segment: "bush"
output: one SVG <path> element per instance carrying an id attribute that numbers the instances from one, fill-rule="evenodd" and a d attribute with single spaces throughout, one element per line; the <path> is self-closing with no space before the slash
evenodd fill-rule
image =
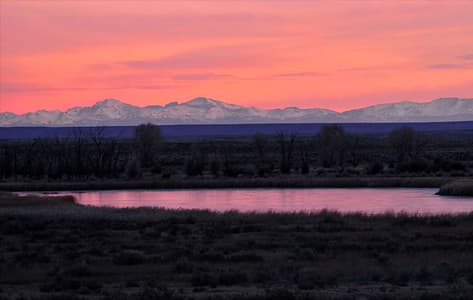
<path id="1" fill-rule="evenodd" d="M 278 300 L 293 300 L 297 299 L 296 294 L 292 291 L 288 289 L 281 288 L 278 288 L 274 289 L 270 289 L 266 291 L 266 297 L 267 299 Z"/>
<path id="2" fill-rule="evenodd" d="M 75 277 L 87 277 L 91 275 L 92 273 L 91 268 L 88 266 L 84 264 L 79 264 L 81 265 L 75 265 L 71 267 L 66 269 L 64 272 L 67 276 L 68 275 Z"/>
<path id="3" fill-rule="evenodd" d="M 202 272 L 198 271 L 200 272 L 194 272 L 192 278 L 192 284 L 194 287 L 207 286 L 211 286 L 216 287 L 218 282 L 217 278 L 211 274 L 206 272 Z"/>
<path id="4" fill-rule="evenodd" d="M 465 165 L 462 162 L 458 161 L 453 161 L 445 159 L 440 158 L 436 158 L 433 163 L 432 169 L 435 171 L 443 171 L 447 172 L 454 171 L 465 171 L 466 169 Z"/>
<path id="5" fill-rule="evenodd" d="M 162 173 L 162 169 L 161 164 L 157 163 L 155 163 L 152 168 L 151 171 L 154 174 L 160 174 Z"/>
<path id="6" fill-rule="evenodd" d="M 220 169 L 221 169 L 219 161 L 217 159 L 213 159 L 210 163 L 210 168 L 211 172 L 214 177 L 218 177 L 220 173 Z"/>
<path id="7" fill-rule="evenodd" d="M 260 262 L 264 261 L 264 258 L 260 255 L 252 253 L 237 253 L 239 254 L 234 254 L 228 257 L 228 260 L 232 262 Z"/>
<path id="8" fill-rule="evenodd" d="M 115 256 L 113 260 L 115 264 L 120 265 L 136 265 L 144 263 L 146 260 L 146 258 L 142 252 L 134 250 L 127 250 L 120 253 L 116 256 Z"/>
<path id="9" fill-rule="evenodd" d="M 458 180 L 442 185 L 438 193 L 440 195 L 445 195 L 466 196 L 473 196 L 473 180 L 464 179 L 462 180 Z"/>
<path id="10" fill-rule="evenodd" d="M 219 284 L 224 285 L 228 285 L 226 286 L 241 284 L 248 282 L 248 277 L 246 273 L 242 271 L 235 271 L 231 270 L 233 271 L 226 271 L 222 273 L 219 274 L 219 279 L 218 277 Z"/>
<path id="11" fill-rule="evenodd" d="M 429 170 L 429 164 L 425 159 L 419 158 L 415 158 L 417 159 L 412 159 L 400 165 L 400 171 L 403 172 L 408 171 L 406 172 L 419 173 L 424 172 Z"/>
<path id="12" fill-rule="evenodd" d="M 139 163 L 137 159 L 133 159 L 129 161 L 126 166 L 126 170 L 125 171 L 128 178 L 137 178 L 141 176 L 141 169 Z"/>
<path id="13" fill-rule="evenodd" d="M 299 271 L 296 281 L 297 285 L 302 289 L 312 289 L 316 287 L 321 288 L 325 288 L 328 286 L 334 286 L 337 282 L 337 277 L 335 273 L 330 273 L 330 270 L 321 271 L 323 270 L 309 268 Z"/>
<path id="14" fill-rule="evenodd" d="M 193 272 L 194 268 L 193 264 L 189 262 L 186 260 L 181 260 L 177 262 L 175 266 L 175 269 L 177 273 L 189 273 Z"/>
<path id="15" fill-rule="evenodd" d="M 184 299 L 184 298 L 175 294 L 174 291 L 166 287 L 153 288 L 149 287 L 145 287 L 140 291 L 135 299 L 140 300 L 179 300 Z"/>
<path id="16" fill-rule="evenodd" d="M 189 158 L 186 162 L 185 166 L 186 168 L 186 174 L 189 176 L 198 176 L 198 175 L 202 176 L 204 171 L 205 166 L 205 162 L 195 158 Z"/>
<path id="17" fill-rule="evenodd" d="M 374 161 L 369 164 L 367 168 L 367 173 L 370 175 L 374 175 L 382 172 L 384 168 L 384 166 L 382 162 L 378 161 Z"/>

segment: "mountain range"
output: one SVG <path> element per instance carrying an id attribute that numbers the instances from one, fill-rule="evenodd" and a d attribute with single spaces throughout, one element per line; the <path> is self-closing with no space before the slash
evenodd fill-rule
<path id="1" fill-rule="evenodd" d="M 20 115 L 8 112 L 0 113 L 0 126 L 6 127 L 13 126 L 98 126 L 135 125 L 148 122 L 156 124 L 230 124 L 253 123 L 294 123 L 389 122 L 433 122 L 456 121 L 473 121 L 473 98 L 468 99 L 454 98 L 442 98 L 423 103 L 407 101 L 395 103 L 375 105 L 343 112 L 338 112 L 331 110 L 318 108 L 304 109 L 296 107 L 289 107 L 282 109 L 262 109 L 237 105 L 203 97 L 199 97 L 183 103 L 173 102 L 163 106 L 157 105 L 141 107 L 128 104 L 115 99 L 106 99 L 88 107 L 75 107 L 65 111 L 54 110 L 50 111 L 41 110 Z"/>

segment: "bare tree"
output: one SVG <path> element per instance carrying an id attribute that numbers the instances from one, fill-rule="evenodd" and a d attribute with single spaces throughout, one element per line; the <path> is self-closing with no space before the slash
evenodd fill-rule
<path id="1" fill-rule="evenodd" d="M 416 157 L 420 152 L 424 144 L 419 137 L 415 130 L 409 127 L 401 127 L 390 132 L 389 137 L 389 141 L 392 148 L 396 152 L 397 163 L 400 164 Z"/>
<path id="2" fill-rule="evenodd" d="M 191 156 L 187 159 L 186 164 L 186 171 L 187 175 L 191 176 L 195 176 L 198 175 L 202 176 L 204 173 L 205 166 L 207 162 L 207 154 L 205 150 L 201 144 L 193 144 L 191 148 Z"/>
<path id="3" fill-rule="evenodd" d="M 226 144 L 223 144 L 221 148 L 222 157 L 223 161 L 223 172 L 224 176 L 231 177 L 236 177 L 239 175 L 240 171 L 237 167 L 237 160 L 235 156 L 235 153 L 231 146 Z"/>
<path id="4" fill-rule="evenodd" d="M 73 166 L 74 164 L 74 174 L 79 175 L 77 176 L 82 176 L 85 172 L 83 165 L 83 157 L 86 153 L 85 152 L 85 146 L 87 139 L 84 132 L 82 128 L 75 128 L 73 131 L 72 145 L 73 149 L 74 161 Z"/>
<path id="5" fill-rule="evenodd" d="M 300 166 L 300 170 L 302 174 L 308 174 L 310 171 L 310 165 L 311 149 L 313 145 L 311 145 L 310 141 L 302 141 L 300 144 L 299 148 L 300 154 L 300 160 L 301 164 Z"/>
<path id="6" fill-rule="evenodd" d="M 94 148 L 93 156 L 88 156 L 89 162 L 93 167 L 94 172 L 98 176 L 103 176 L 104 165 L 105 157 L 105 127 L 95 127 L 89 131 L 89 137 L 91 141 Z"/>
<path id="7" fill-rule="evenodd" d="M 265 176 L 265 175 L 268 171 L 269 168 L 267 167 L 268 163 L 267 155 L 268 147 L 268 141 L 267 137 L 263 134 L 258 132 L 254 136 L 253 141 L 253 145 L 255 149 L 257 157 L 256 160 L 256 164 L 255 162 L 257 172 L 259 177 Z"/>
<path id="8" fill-rule="evenodd" d="M 343 127 L 338 125 L 330 125 L 322 127 L 316 137 L 321 162 L 323 166 L 328 167 L 337 165 L 342 166 L 344 161 L 347 149 L 348 143 L 348 139 Z"/>
<path id="9" fill-rule="evenodd" d="M 135 142 L 137 147 L 138 155 L 142 167 L 150 167 L 154 166 L 157 162 L 157 157 L 158 149 L 162 140 L 161 129 L 157 126 L 149 123 L 137 126 L 135 130 Z"/>
<path id="10" fill-rule="evenodd" d="M 292 168 L 293 162 L 293 156 L 295 143 L 296 139 L 296 135 L 292 134 L 288 136 L 287 136 L 283 132 L 279 133 L 277 138 L 280 148 L 280 169 L 281 173 L 286 174 L 290 173 Z"/>

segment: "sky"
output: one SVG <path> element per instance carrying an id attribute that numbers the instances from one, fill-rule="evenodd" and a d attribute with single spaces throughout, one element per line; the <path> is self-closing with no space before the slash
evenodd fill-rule
<path id="1" fill-rule="evenodd" d="M 33 1 L 0 0 L 0 112 L 22 113 L 42 109 L 65 109 L 76 106 L 90 105 L 109 97 L 139 106 L 163 104 L 173 101 L 181 102 L 203 96 L 241 105 L 268 108 L 295 106 L 303 108 L 318 107 L 341 111 L 370 105 L 408 100 L 427 101 L 442 97 L 473 97 L 473 0 L 430 1 L 393 1 L 239 0 L 149 1 L 49 0 Z"/>

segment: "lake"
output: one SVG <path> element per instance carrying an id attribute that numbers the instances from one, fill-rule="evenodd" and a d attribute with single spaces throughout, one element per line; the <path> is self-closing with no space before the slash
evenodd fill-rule
<path id="1" fill-rule="evenodd" d="M 420 213 L 450 213 L 473 212 L 473 198 L 434 195 L 439 189 L 425 188 L 358 188 L 354 189 L 342 188 L 308 188 L 306 189 L 227 189 L 149 190 L 109 191 L 64 192 L 54 193 L 56 195 L 71 195 L 75 197 L 78 203 L 92 206 L 104 206 L 121 208 L 128 207 L 160 207 L 176 209 L 208 209 L 218 211 L 238 210 L 243 212 L 254 211 L 260 212 L 275 211 L 281 212 L 308 211 L 316 211 L 324 209 L 346 212 L 359 211 L 369 213 L 397 212 Z"/>

